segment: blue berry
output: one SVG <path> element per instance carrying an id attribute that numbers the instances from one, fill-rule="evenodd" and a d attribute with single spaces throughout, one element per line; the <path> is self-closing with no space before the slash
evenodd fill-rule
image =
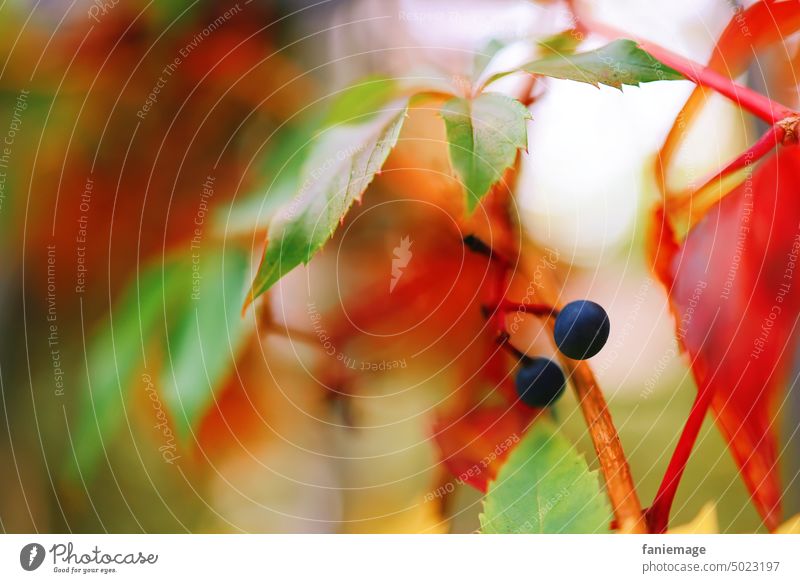
<path id="1" fill-rule="evenodd" d="M 604 346 L 608 338 L 610 330 L 610 322 L 606 311 L 597 303 L 585 299 L 568 303 L 560 312 L 556 318 L 554 332 L 554 340 L 560 351 L 571 359 L 582 360 L 590 358 L 598 353 Z"/>
<path id="2" fill-rule="evenodd" d="M 522 368 L 518 372 L 516 378 L 516 390 L 521 400 L 527 405 L 532 407 L 543 408 L 548 406 L 555 402 L 563 393 L 566 383 L 564 375 L 559 365 L 547 358 L 539 357 L 535 358 L 525 358 Z"/>

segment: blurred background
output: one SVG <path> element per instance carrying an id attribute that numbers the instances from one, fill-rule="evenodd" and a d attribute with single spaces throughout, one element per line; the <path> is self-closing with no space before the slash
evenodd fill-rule
<path id="1" fill-rule="evenodd" d="M 571 27 L 569 14 L 558 2 L 511 0 L 377 0 L 279 1 L 9 0 L 0 7 L 0 405 L 0 529 L 8 532 L 471 532 L 477 529 L 481 494 L 449 477 L 431 437 L 433 424 L 472 382 L 492 338 L 481 317 L 475 292 L 485 277 L 485 262 L 462 251 L 459 187 L 449 166 L 441 121 L 431 107 L 414 109 L 385 171 L 325 250 L 309 266 L 296 270 L 243 315 L 242 303 L 260 257 L 270 214 L 297 191 L 297 170 L 327 104 L 342 88 L 370 74 L 441 82 L 465 75 L 492 39 L 507 45 L 491 62 L 497 68 L 536 56 L 536 41 Z M 692 376 L 677 347 L 664 290 L 649 273 L 643 250 L 648 211 L 657 193 L 652 169 L 655 155 L 692 87 L 689 82 L 655 83 L 622 91 L 548 79 L 532 107 L 529 143 L 513 204 L 520 239 L 539 250 L 528 266 L 563 284 L 562 298 L 588 297 L 604 305 L 612 318 L 612 338 L 592 363 L 611 408 L 644 503 L 653 497 L 695 393 Z M 584 4 L 597 18 L 704 62 L 736 7 L 726 0 L 601 0 Z M 677 497 L 674 523 L 688 522 L 709 502 L 716 502 L 721 532 L 751 532 L 762 528 L 721 436 L 708 419 Z M 712 100 L 688 135 L 669 180 L 687 185 L 741 152 L 756 134 L 755 123 L 721 98 Z M 796 434 L 800 405 L 795 374 L 780 409 L 786 516 L 800 512 L 800 439 Z M 557 418 L 594 467 L 594 456 L 579 409 L 570 396 L 557 406 Z M 412 242 L 406 289 L 388 296 L 393 251 L 406 236 Z M 540 352 L 553 351 L 539 326 L 527 325 L 520 333 Z M 509 91 L 521 80 L 512 76 L 494 89 Z"/>

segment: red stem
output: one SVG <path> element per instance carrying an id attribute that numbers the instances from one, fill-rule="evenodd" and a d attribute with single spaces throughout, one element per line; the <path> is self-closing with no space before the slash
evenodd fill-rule
<path id="1" fill-rule="evenodd" d="M 740 84 L 710 68 L 673 52 L 659 45 L 600 22 L 593 21 L 578 14 L 573 1 L 567 2 L 579 29 L 594 32 L 610 38 L 630 38 L 635 41 L 645 50 L 658 60 L 680 73 L 698 85 L 711 89 L 737 103 L 739 106 L 773 125 L 785 118 L 796 115 L 793 110 L 751 89 Z"/>
<path id="2" fill-rule="evenodd" d="M 773 150 L 778 145 L 784 143 L 786 135 L 786 130 L 779 123 L 771 127 L 763 136 L 748 149 L 718 172 L 714 173 L 711 177 L 703 181 L 702 185 L 693 191 L 690 196 L 680 198 L 682 205 L 691 204 L 693 195 L 702 191 L 714 183 L 739 170 L 749 165 L 754 163 Z"/>
<path id="3" fill-rule="evenodd" d="M 785 132 L 783 128 L 775 124 L 757 141 L 749 148 L 738 157 L 705 182 L 702 188 L 715 181 L 719 180 L 732 173 L 758 160 L 768 153 L 783 141 Z"/>
<path id="4" fill-rule="evenodd" d="M 483 307 L 486 318 L 492 318 L 498 333 L 498 343 L 518 360 L 529 358 L 527 354 L 519 350 L 510 343 L 510 335 L 506 328 L 505 315 L 512 312 L 521 313 L 542 317 L 554 317 L 558 315 L 558 310 L 554 307 L 548 304 L 540 303 L 530 304 L 526 303 L 512 302 L 507 300 L 503 300 L 493 306 L 487 305 Z"/>
<path id="5" fill-rule="evenodd" d="M 485 306 L 484 308 L 491 314 L 498 312 L 502 314 L 513 312 L 525 313 L 536 316 L 557 316 L 559 311 L 552 305 L 544 303 L 524 303 L 503 300 L 493 306 Z"/>
<path id="6" fill-rule="evenodd" d="M 654 533 L 664 533 L 668 527 L 670 511 L 684 471 L 710 405 L 713 391 L 709 389 L 703 389 L 698 392 L 674 452 L 651 507 L 647 509 L 645 514 L 650 531 Z"/>
<path id="7" fill-rule="evenodd" d="M 496 283 L 495 295 L 491 300 L 496 303 L 498 299 L 502 300 L 508 287 L 510 278 L 508 264 L 503 263 L 495 267 L 498 271 Z M 509 338 L 506 331 L 505 310 L 495 308 L 492 316 L 493 322 L 498 332 L 500 338 Z"/>
<path id="8" fill-rule="evenodd" d="M 770 124 L 774 124 L 787 117 L 795 115 L 792 110 L 749 88 L 739 84 L 728 77 L 708 67 L 681 56 L 651 42 L 637 39 L 640 46 L 654 57 L 666 65 L 677 71 L 696 84 L 713 90 L 731 100 L 742 108 L 759 117 Z"/>

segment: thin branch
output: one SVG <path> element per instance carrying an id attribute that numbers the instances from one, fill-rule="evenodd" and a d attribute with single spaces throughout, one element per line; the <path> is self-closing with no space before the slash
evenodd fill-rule
<path id="1" fill-rule="evenodd" d="M 707 389 L 699 391 L 692 406 L 691 410 L 672 456 L 653 503 L 646 513 L 647 522 L 651 532 L 656 533 L 664 533 L 668 527 L 670 511 L 684 471 L 710 405 L 713 391 Z"/>
<path id="2" fill-rule="evenodd" d="M 780 123 L 773 126 L 756 142 L 749 148 L 726 166 L 703 181 L 700 187 L 677 194 L 673 194 L 667 202 L 671 209 L 678 210 L 692 205 L 703 192 L 713 187 L 730 175 L 756 162 L 769 153 L 778 145 L 792 143 L 787 140 L 788 134 Z"/>
<path id="3" fill-rule="evenodd" d="M 698 190 L 702 190 L 707 186 L 716 182 L 724 178 L 728 175 L 741 169 L 757 161 L 770 152 L 778 145 L 782 143 L 785 133 L 784 128 L 776 124 L 770 128 L 767 132 L 749 148 L 738 157 L 710 178 L 706 180 Z"/>
<path id="4" fill-rule="evenodd" d="M 558 315 L 559 310 L 550 304 L 544 303 L 528 303 L 512 302 L 507 300 L 504 300 L 492 306 L 488 305 L 484 306 L 484 314 L 487 318 L 499 311 L 504 314 L 514 312 L 527 314 L 537 316 L 550 316 L 554 317 Z"/>

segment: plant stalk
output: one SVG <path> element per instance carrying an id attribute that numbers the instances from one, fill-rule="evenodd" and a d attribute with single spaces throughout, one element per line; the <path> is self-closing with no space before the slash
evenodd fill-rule
<path id="1" fill-rule="evenodd" d="M 646 513 L 646 519 L 651 533 L 663 533 L 667 530 L 670 512 L 680 481 L 710 405 L 713 391 L 708 389 L 699 390 L 690 412 L 659 488 L 652 504 Z"/>
<path id="2" fill-rule="evenodd" d="M 756 162 L 772 151 L 776 147 L 782 145 L 791 145 L 793 137 L 788 134 L 780 122 L 773 126 L 747 150 L 730 162 L 726 166 L 703 181 L 701 186 L 693 190 L 689 190 L 687 195 L 674 197 L 676 202 L 671 204 L 676 209 L 692 206 L 695 196 L 702 194 L 706 189 L 713 187 L 730 175 Z"/>
<path id="3" fill-rule="evenodd" d="M 631 472 L 618 434 L 609 411 L 604 397 L 589 364 L 585 361 L 575 361 L 559 353 L 559 360 L 573 386 L 598 458 L 619 533 L 628 534 L 647 534 L 647 526 Z M 556 320 L 551 318 L 546 321 L 552 335 Z"/>

